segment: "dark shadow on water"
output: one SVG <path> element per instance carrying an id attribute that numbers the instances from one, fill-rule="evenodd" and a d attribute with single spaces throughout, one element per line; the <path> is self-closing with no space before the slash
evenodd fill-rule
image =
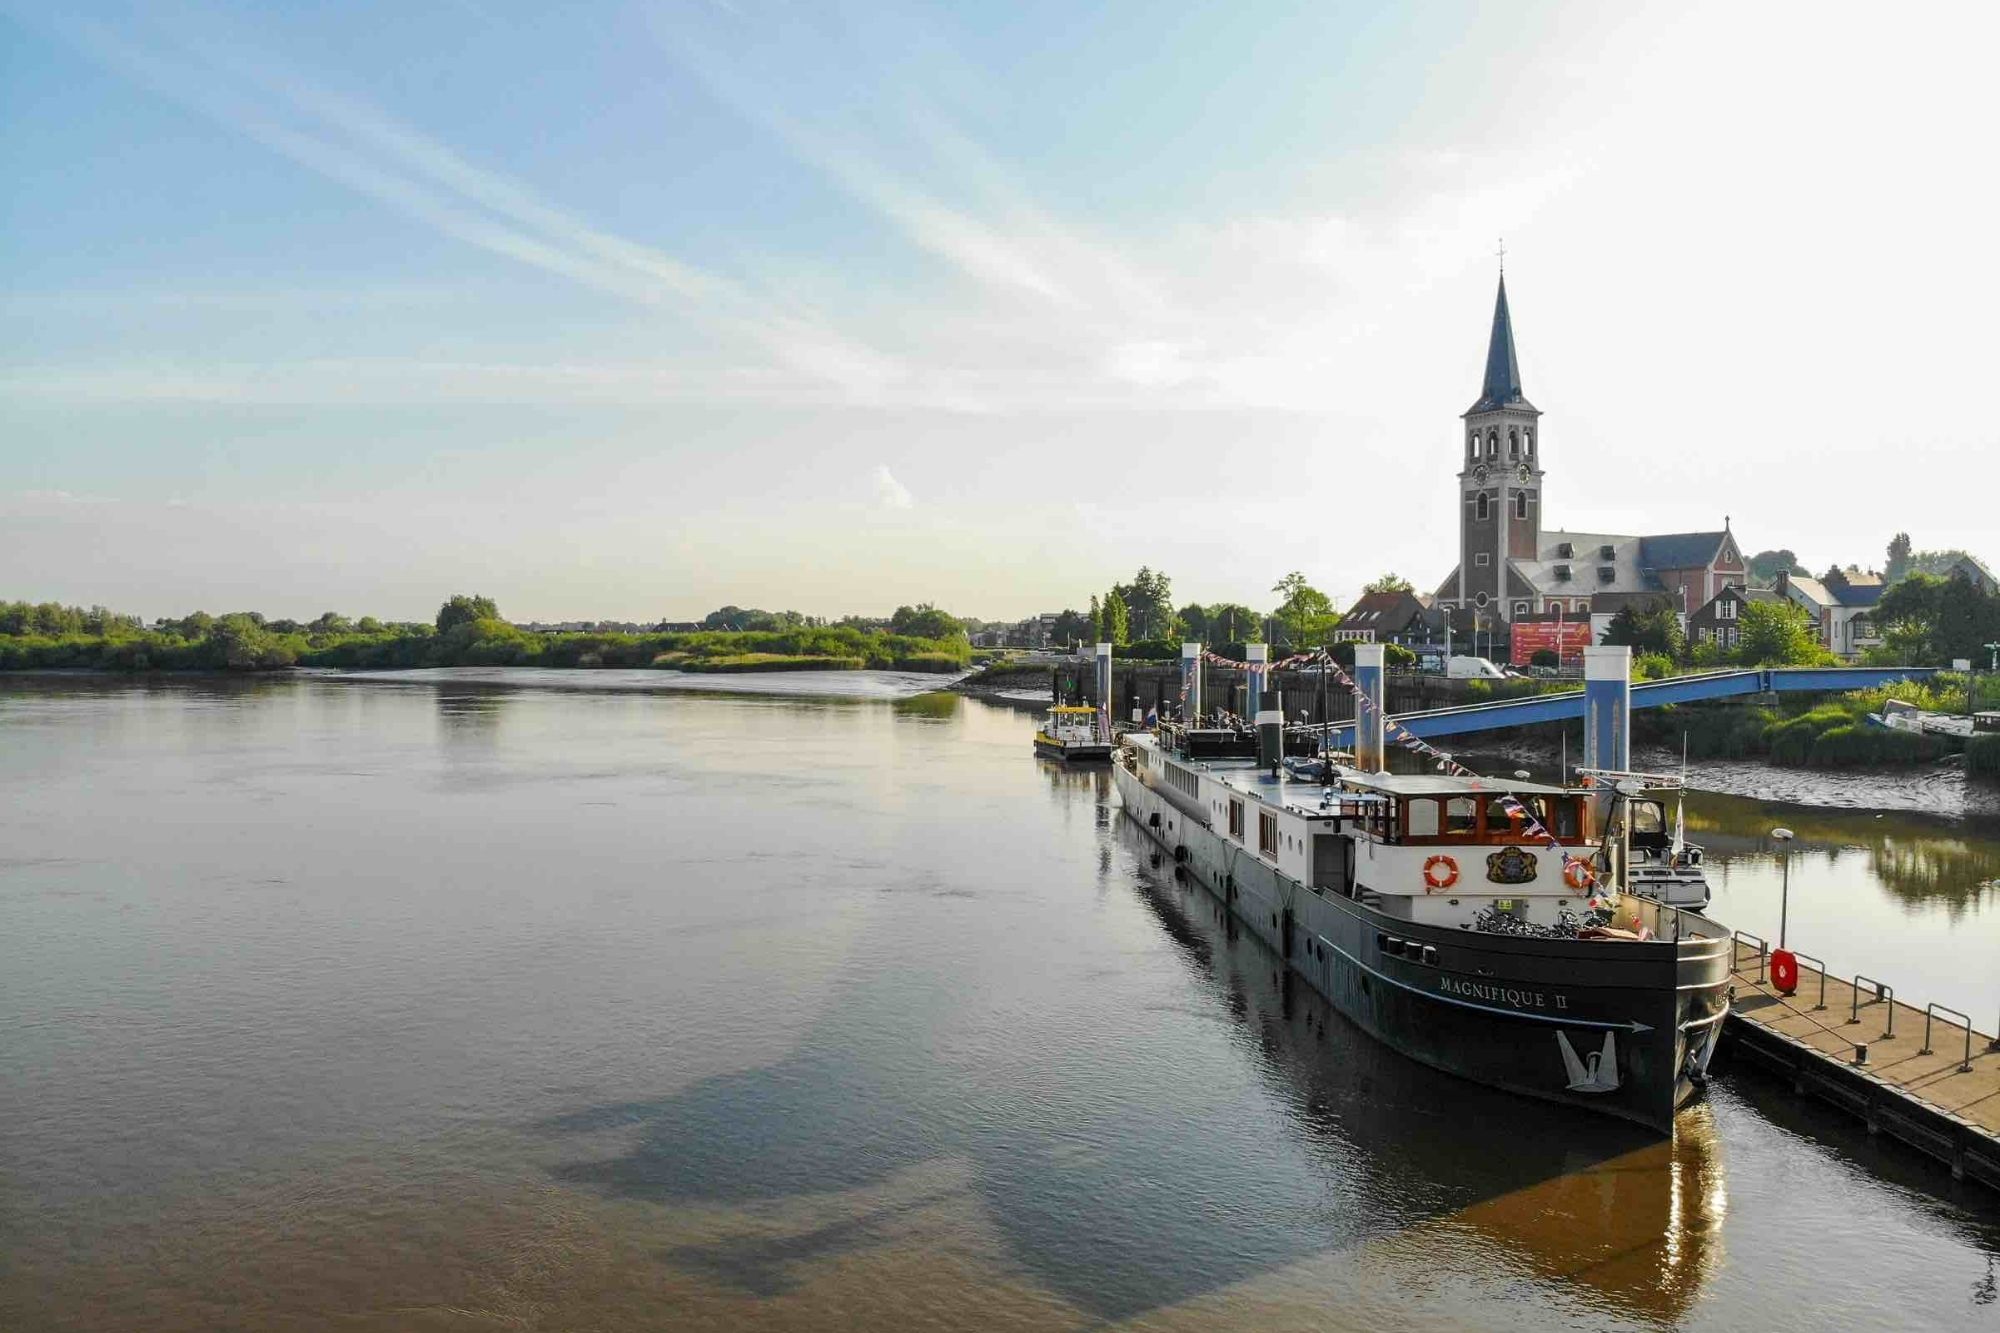
<path id="1" fill-rule="evenodd" d="M 1606 1118 L 1513 1097 L 1426 1070 L 1358 1032 L 1252 938 L 1238 934 L 1201 887 L 1143 867 L 1148 845 L 1125 824 L 1112 836 L 1128 842 L 1124 879 L 1184 960 L 1197 994 L 1247 1040 L 1234 1060 L 1254 1066 L 1258 1096 L 1233 1103 L 1161 1066 L 1164 1056 L 1111 1042 L 1091 1058 L 1130 1068 L 1097 1068 L 1080 1085 L 1042 1070 L 1076 1054 L 1059 1050 L 1002 1053 L 1030 1061 L 1032 1089 L 985 1077 L 975 1063 L 931 1052 L 920 1036 L 929 1007 L 964 1003 L 948 978 L 931 975 L 918 959 L 885 959 L 858 971 L 792 1053 L 764 1068 L 720 1076 L 660 1099 L 578 1109 L 539 1126 L 557 1136 L 626 1130 L 624 1151 L 556 1168 L 559 1178 L 632 1200 L 752 1204 L 870 1188 L 915 1165 L 952 1158 L 970 1163 L 970 1187 L 1016 1260 L 1043 1285 L 1097 1318 L 1120 1319 L 1226 1287 L 1306 1258 L 1433 1224 L 1475 1228 L 1531 1274 L 1592 1285 L 1624 1310 L 1671 1319 L 1687 1310 L 1719 1245 L 1702 1209 L 1721 1197 L 1721 1164 L 1710 1125 L 1697 1111 L 1672 1142 Z M 724 1239 L 668 1255 L 762 1295 L 784 1291 L 792 1266 L 880 1244 L 893 1209 L 798 1233 Z"/>
<path id="2" fill-rule="evenodd" d="M 923 1208 L 956 1199 L 958 1190 L 936 1192 L 871 1210 L 802 1233 L 739 1238 L 708 1244 L 673 1247 L 660 1251 L 658 1256 L 680 1268 L 696 1271 L 754 1295 L 767 1298 L 782 1295 L 800 1285 L 790 1270 L 824 1258 L 849 1252 L 892 1238 L 899 1224 L 909 1224 Z"/>

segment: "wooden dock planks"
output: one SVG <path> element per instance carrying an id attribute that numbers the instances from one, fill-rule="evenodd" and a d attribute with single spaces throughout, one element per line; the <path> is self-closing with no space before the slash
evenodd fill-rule
<path id="1" fill-rule="evenodd" d="M 1735 994 L 1728 1034 L 1763 1062 L 1792 1075 L 1796 1091 L 1811 1092 L 1864 1118 L 1871 1133 L 1886 1132 L 1949 1164 L 1955 1177 L 1979 1179 L 2000 1189 L 2000 1053 L 1990 1033 L 1972 1032 L 1968 1057 L 1966 1027 L 1941 1013 L 1931 1020 L 1929 1053 L 1925 1053 L 1925 1012 L 1921 1007 L 1878 996 L 1874 987 L 1825 976 L 1801 959 L 1797 993 L 1784 997 L 1771 983 L 1763 951 L 1738 939 L 1731 964 Z M 1867 1045 L 1867 1063 L 1855 1064 L 1856 1046 Z"/>

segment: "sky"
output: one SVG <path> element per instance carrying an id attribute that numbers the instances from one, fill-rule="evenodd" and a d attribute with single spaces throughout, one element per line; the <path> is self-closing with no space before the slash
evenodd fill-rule
<path id="1" fill-rule="evenodd" d="M 1991 380 L 2000 359 L 2000 175 L 1991 168 L 2000 5 L 1496 4 L 789 3 L 28 5 L 0 4 L 0 597 L 102 604 L 152 617 L 200 609 L 425 617 L 452 591 L 487 593 L 514 619 L 692 619 L 721 604 L 874 615 L 919 600 L 987 619 L 1072 607 L 1145 564 L 1169 573 L 1177 600 L 1271 602 L 1270 585 L 1295 568 L 1343 604 L 1385 570 L 1433 588 L 1454 565 L 1458 417 L 1478 395 L 1501 237 L 1524 383 L 1542 418 L 1548 525 L 1607 533 L 1734 529 L 1747 550 L 1791 547 L 1809 567 L 1880 564 L 1892 533 L 2000 560 L 2000 454 Z"/>

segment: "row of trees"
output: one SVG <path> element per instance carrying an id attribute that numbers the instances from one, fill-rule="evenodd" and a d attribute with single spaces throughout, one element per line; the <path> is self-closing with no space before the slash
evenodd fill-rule
<path id="1" fill-rule="evenodd" d="M 370 616 L 354 620 L 330 611 L 309 622 L 271 620 L 256 612 L 197 613 L 144 626 L 138 618 L 54 604 L 0 603 L 0 669 L 48 668 L 262 670 L 300 665 L 373 668 L 461 665 L 648 666 L 749 656 L 831 659 L 843 664 L 942 670 L 965 665 L 970 649 L 958 620 L 927 604 L 899 608 L 891 620 L 870 626 L 829 626 L 793 616 L 761 622 L 763 628 L 631 633 L 534 633 L 509 624 L 490 597 L 459 593 L 443 603 L 431 622 L 384 623 Z"/>
<path id="2" fill-rule="evenodd" d="M 1687 644 L 1676 611 L 1664 602 L 1645 609 L 1626 607 L 1614 615 L 1601 640 L 1606 644 L 1631 646 L 1637 659 L 1665 659 L 1668 663 L 1707 667 L 1732 663 L 1744 665 L 1817 665 L 1832 662 L 1832 654 L 1820 643 L 1810 618 L 1802 607 L 1788 601 L 1747 603 L 1737 623 L 1738 637 L 1734 648 L 1725 649 L 1713 644 Z"/>
<path id="3" fill-rule="evenodd" d="M 1170 577 L 1143 565 L 1129 582 L 1113 584 L 1101 597 L 1092 596 L 1087 615 L 1066 610 L 1058 620 L 1051 638 L 1061 644 L 1086 638 L 1118 645 L 1176 643 L 1185 639 L 1226 644 L 1266 640 L 1288 652 L 1330 644 L 1341 617 L 1330 598 L 1295 570 L 1282 577 L 1270 590 L 1278 600 L 1268 611 L 1233 602 L 1191 603 L 1177 608 L 1172 601 Z M 1411 591 L 1411 583 L 1392 572 L 1366 584 L 1365 592 Z"/>
<path id="4" fill-rule="evenodd" d="M 1967 659 L 1985 668 L 1994 656 L 1988 645 L 2000 642 L 2000 594 L 1983 590 L 1961 571 L 1948 579 L 1914 571 L 1885 591 L 1874 614 L 1885 643 L 1876 652 L 1891 663 L 1912 662 L 1944 664 L 1956 659 Z"/>

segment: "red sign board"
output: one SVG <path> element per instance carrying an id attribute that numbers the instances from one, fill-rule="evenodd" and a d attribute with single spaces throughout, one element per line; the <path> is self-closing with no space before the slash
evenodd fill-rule
<path id="1" fill-rule="evenodd" d="M 1557 652 L 1564 666 L 1580 666 L 1584 648 L 1591 644 L 1591 628 L 1587 617 L 1557 621 L 1515 621 L 1511 626 L 1510 664 L 1517 666 L 1529 665 L 1535 652 L 1546 649 Z"/>

